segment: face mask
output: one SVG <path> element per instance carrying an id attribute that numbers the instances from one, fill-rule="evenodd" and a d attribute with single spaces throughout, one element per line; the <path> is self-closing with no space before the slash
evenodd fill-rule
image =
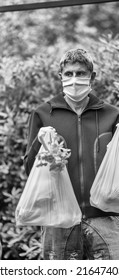
<path id="1" fill-rule="evenodd" d="M 90 78 L 84 78 L 74 77 L 70 77 L 72 78 L 67 78 L 62 80 L 63 90 L 64 93 L 72 100 L 76 102 L 83 100 L 87 95 L 88 97 L 88 95 L 91 90 L 90 82 Z"/>

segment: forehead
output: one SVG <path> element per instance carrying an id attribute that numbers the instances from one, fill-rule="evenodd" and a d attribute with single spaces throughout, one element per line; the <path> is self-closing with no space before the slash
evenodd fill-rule
<path id="1" fill-rule="evenodd" d="M 64 73 L 68 71 L 70 72 L 71 70 L 71 72 L 74 71 L 74 72 L 81 71 L 85 71 L 86 73 L 90 73 L 90 71 L 88 70 L 86 65 L 82 63 L 77 62 L 72 64 L 68 63 L 66 64 L 65 65 L 63 69 L 62 73 Z"/>

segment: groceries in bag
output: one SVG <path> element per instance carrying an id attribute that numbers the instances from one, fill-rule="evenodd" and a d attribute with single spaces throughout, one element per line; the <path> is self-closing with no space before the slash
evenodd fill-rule
<path id="1" fill-rule="evenodd" d="M 117 128 L 110 143 L 108 144 L 106 153 L 101 164 L 97 173 L 90 192 L 90 201 L 91 205 L 100 209 L 106 212 L 112 212 L 119 213 L 119 124 L 117 124 Z"/>
<path id="2" fill-rule="evenodd" d="M 82 214 L 75 196 L 69 175 L 66 166 L 67 160 L 71 154 L 71 151 L 68 149 L 63 147 L 63 141 L 58 142 L 59 138 L 54 128 L 50 127 L 45 128 L 45 133 L 40 133 L 40 140 L 42 144 L 31 171 L 20 199 L 15 212 L 16 220 L 16 224 L 19 226 L 27 225 L 48 226 L 68 228 L 80 223 Z"/>

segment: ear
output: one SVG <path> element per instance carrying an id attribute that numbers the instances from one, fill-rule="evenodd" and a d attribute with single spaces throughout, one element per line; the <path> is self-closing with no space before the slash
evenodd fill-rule
<path id="1" fill-rule="evenodd" d="M 60 71 L 58 74 L 60 78 L 61 81 L 62 79 L 62 73 Z"/>
<path id="2" fill-rule="evenodd" d="M 91 82 L 93 82 L 96 76 L 96 72 L 92 72 L 91 77 Z"/>

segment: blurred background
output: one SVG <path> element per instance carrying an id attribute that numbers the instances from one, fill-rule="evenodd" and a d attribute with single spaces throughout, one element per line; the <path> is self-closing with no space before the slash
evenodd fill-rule
<path id="1" fill-rule="evenodd" d="M 60 59 L 64 52 L 71 48 L 82 47 L 89 51 L 93 57 L 95 70 L 97 74 L 94 86 L 97 96 L 114 105 L 119 106 L 119 26 L 118 22 L 119 16 L 119 2 L 112 2 L 110 3 L 83 5 L 68 7 L 26 11 L 9 12 L 0 14 L 0 228 L 2 244 L 1 259 L 41 259 L 41 243 L 42 231 L 40 227 L 34 227 L 16 228 L 14 215 L 17 204 L 26 182 L 26 176 L 23 164 L 23 157 L 25 153 L 27 143 L 28 123 L 29 117 L 31 110 L 41 103 L 58 94 L 61 90 L 61 84 L 58 75 Z M 39 2 L 47 2 L 49 1 L 19 0 L 6 0 L 3 5 L 32 3 Z M 0 7 L 4 1 L 0 0 Z"/>

